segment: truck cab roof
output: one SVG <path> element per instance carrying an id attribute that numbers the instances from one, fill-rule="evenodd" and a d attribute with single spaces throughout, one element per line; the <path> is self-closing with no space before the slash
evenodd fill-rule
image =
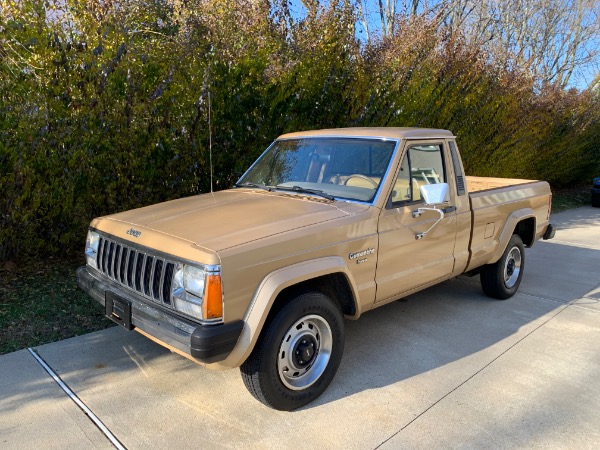
<path id="1" fill-rule="evenodd" d="M 339 128 L 314 130 L 282 134 L 278 139 L 282 140 L 287 139 L 311 137 L 362 137 L 392 139 L 432 139 L 439 138 L 446 139 L 455 137 L 453 133 L 447 130 L 428 128 L 404 127 L 364 127 L 360 128 Z"/>

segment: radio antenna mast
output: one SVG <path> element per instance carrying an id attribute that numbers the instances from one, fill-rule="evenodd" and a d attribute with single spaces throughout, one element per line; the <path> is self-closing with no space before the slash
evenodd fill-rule
<path id="1" fill-rule="evenodd" d="M 213 193 L 213 173 L 212 150 L 212 138 L 211 115 L 211 92 L 209 88 L 208 93 L 208 115 L 209 137 L 209 153 L 210 175 L 210 192 Z"/>

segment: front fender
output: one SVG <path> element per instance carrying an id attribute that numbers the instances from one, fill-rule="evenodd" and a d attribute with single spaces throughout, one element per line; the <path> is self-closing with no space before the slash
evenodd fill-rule
<path id="1" fill-rule="evenodd" d="M 356 301 L 358 290 L 354 280 L 342 257 L 333 256 L 306 261 L 276 270 L 265 277 L 257 289 L 244 318 L 244 325 L 238 341 L 230 355 L 223 361 L 217 363 L 220 367 L 209 367 L 214 369 L 236 367 L 241 365 L 249 355 L 253 349 L 265 323 L 272 306 L 280 292 L 286 288 L 305 281 L 325 275 L 336 273 L 344 273 L 349 281 L 355 300 L 356 316 L 360 315 L 360 302 Z"/>

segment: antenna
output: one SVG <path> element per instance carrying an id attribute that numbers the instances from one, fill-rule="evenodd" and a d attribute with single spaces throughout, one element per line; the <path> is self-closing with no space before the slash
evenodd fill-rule
<path id="1" fill-rule="evenodd" d="M 213 174 L 212 151 L 212 139 L 211 116 L 211 93 L 209 88 L 208 93 L 208 115 L 209 137 L 209 153 L 210 175 L 210 192 L 213 193 Z"/>

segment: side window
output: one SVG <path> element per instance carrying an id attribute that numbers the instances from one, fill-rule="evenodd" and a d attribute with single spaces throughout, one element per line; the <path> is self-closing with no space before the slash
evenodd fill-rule
<path id="1" fill-rule="evenodd" d="M 442 149 L 441 143 L 434 145 L 418 145 L 410 146 L 407 151 L 402 162 L 398 176 L 394 185 L 392 196 L 392 203 L 395 207 L 403 203 L 417 202 L 421 201 L 420 186 L 427 184 L 434 184 L 446 182 Z"/>

